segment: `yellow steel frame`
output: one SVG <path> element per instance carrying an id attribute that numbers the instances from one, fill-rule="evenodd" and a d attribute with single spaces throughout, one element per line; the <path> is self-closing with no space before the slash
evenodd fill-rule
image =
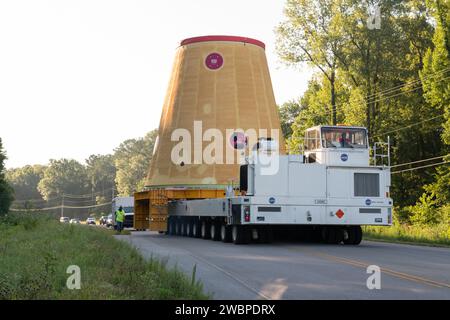
<path id="1" fill-rule="evenodd" d="M 140 230 L 147 229 L 154 231 L 164 232 L 167 230 L 168 208 L 168 202 L 172 200 L 180 200 L 185 199 L 189 200 L 198 199 L 204 199 L 221 198 L 225 197 L 225 193 L 224 189 L 193 189 L 161 188 L 156 188 L 146 191 L 138 192 L 134 194 L 135 208 L 134 223 L 135 229 Z"/>

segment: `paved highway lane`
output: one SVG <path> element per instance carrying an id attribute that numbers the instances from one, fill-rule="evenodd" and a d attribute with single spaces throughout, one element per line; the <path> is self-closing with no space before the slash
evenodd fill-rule
<path id="1" fill-rule="evenodd" d="M 216 299 L 450 299 L 450 249 L 364 241 L 358 246 L 332 245 L 298 242 L 275 242 L 271 244 L 261 244 L 239 245 L 192 238 L 165 235 L 152 232 L 133 232 L 130 236 L 117 237 L 130 243 L 140 250 L 145 257 L 156 257 L 167 260 L 170 266 L 175 266 L 191 276 L 194 264 L 197 266 L 197 278 L 201 280 L 206 291 Z M 366 285 L 368 265 L 378 265 L 381 269 L 381 290 L 369 290 Z"/>

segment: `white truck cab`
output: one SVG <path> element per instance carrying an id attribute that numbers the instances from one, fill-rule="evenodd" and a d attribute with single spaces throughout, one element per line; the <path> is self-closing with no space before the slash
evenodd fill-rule
<path id="1" fill-rule="evenodd" d="M 367 129 L 363 127 L 333 126 L 317 126 L 307 130 L 305 136 L 304 153 L 308 163 L 316 162 L 321 164 L 343 166 L 369 166 L 369 147 Z"/>

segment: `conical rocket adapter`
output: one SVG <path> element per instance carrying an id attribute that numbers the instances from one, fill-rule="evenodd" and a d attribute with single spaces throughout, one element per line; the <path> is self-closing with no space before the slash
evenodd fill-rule
<path id="1" fill-rule="evenodd" d="M 246 148 L 252 148 L 255 143 L 254 138 L 245 133 L 256 132 L 258 138 L 270 138 L 278 140 L 278 144 L 282 148 L 284 144 L 265 52 L 265 44 L 255 39 L 231 36 L 205 36 L 183 40 L 177 50 L 160 122 L 158 136 L 147 180 L 147 187 L 168 187 L 172 186 L 189 187 L 215 188 L 239 182 L 239 155 L 241 160 Z M 235 160 L 230 163 L 230 153 L 234 156 Z"/>

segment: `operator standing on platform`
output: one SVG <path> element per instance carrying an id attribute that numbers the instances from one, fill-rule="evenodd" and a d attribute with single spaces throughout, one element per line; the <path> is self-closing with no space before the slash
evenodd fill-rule
<path id="1" fill-rule="evenodd" d="M 125 216 L 125 213 L 121 205 L 118 210 L 115 213 L 115 217 L 117 229 L 117 230 L 120 234 L 123 229 L 123 224 Z"/>

